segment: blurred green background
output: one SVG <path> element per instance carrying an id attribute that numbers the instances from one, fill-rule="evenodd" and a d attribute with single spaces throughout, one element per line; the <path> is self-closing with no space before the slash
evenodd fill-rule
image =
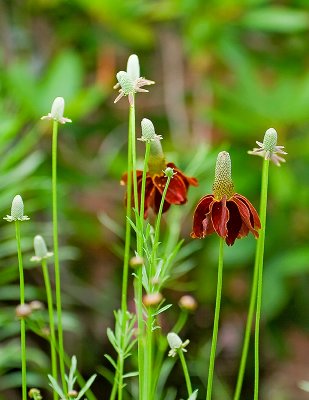
<path id="1" fill-rule="evenodd" d="M 265 262 L 263 319 L 261 337 L 261 400 L 303 400 L 309 396 L 298 387 L 300 380 L 309 380 L 308 341 L 309 201 L 309 5 L 307 1 L 223 0 L 167 0 L 163 1 L 121 0 L 0 0 L 0 209 L 3 216 L 9 213 L 14 194 L 22 194 L 31 222 L 22 224 L 27 299 L 45 300 L 41 270 L 30 264 L 34 234 L 43 234 L 51 248 L 51 125 L 39 119 L 48 113 L 54 97 L 61 96 L 66 100 L 65 115 L 74 121 L 60 128 L 59 159 L 60 232 L 66 349 L 69 354 L 76 354 L 81 372 L 87 377 L 108 364 L 102 355 L 113 352 L 106 338 L 106 328 L 113 325 L 113 311 L 120 304 L 122 237 L 124 222 L 123 191 L 118 182 L 126 167 L 127 99 L 113 105 L 116 72 L 125 69 L 128 56 L 135 52 L 140 58 L 142 76 L 157 81 L 148 94 L 139 94 L 137 98 L 137 129 L 143 117 L 150 118 L 164 139 L 163 145 L 168 159 L 199 179 L 200 187 L 190 189 L 188 205 L 172 212 L 182 214 L 182 235 L 189 243 L 192 210 L 200 197 L 211 191 L 216 153 L 223 149 L 230 151 L 233 163 L 233 176 L 236 190 L 248 197 L 258 209 L 262 159 L 246 155 L 269 127 L 274 127 L 287 151 L 287 163 L 278 168 L 271 164 Z M 236 379 L 242 336 L 250 290 L 255 243 L 252 237 L 239 241 L 226 251 L 222 316 L 219 340 L 215 399 L 230 399 Z M 217 239 L 213 237 L 197 243 L 190 257 L 190 272 L 175 281 L 164 295 L 174 306 L 165 318 L 174 320 L 179 312 L 177 302 L 182 294 L 189 293 L 196 297 L 199 306 L 180 335 L 191 340 L 188 362 L 195 387 L 203 389 L 207 368 L 205 356 L 209 352 L 216 281 Z M 14 313 L 19 294 L 17 262 L 13 226 L 3 221 L 0 228 L 0 399 L 19 399 L 19 325 Z M 48 345 L 31 332 L 28 337 L 29 384 L 47 388 Z M 242 400 L 252 399 L 253 360 L 250 355 Z M 99 399 L 108 399 L 111 385 L 99 375 L 93 389 Z M 179 390 L 178 398 L 185 395 L 181 371 L 177 368 L 168 385 Z M 142 160 L 143 146 L 138 144 L 138 154 Z M 162 321 L 167 333 L 169 323 Z M 173 213 L 165 223 L 172 223 Z"/>

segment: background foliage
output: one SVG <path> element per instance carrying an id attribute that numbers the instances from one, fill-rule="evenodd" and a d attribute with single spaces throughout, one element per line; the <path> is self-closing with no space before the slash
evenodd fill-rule
<path id="1" fill-rule="evenodd" d="M 143 75 L 157 82 L 148 95 L 140 94 L 137 101 L 137 123 L 144 117 L 150 118 L 164 138 L 164 147 L 169 159 L 200 179 L 200 187 L 190 190 L 189 203 L 177 212 L 183 213 L 182 236 L 190 242 L 191 212 L 198 198 L 211 190 L 215 154 L 223 148 L 231 152 L 236 190 L 245 195 L 258 207 L 261 166 L 261 159 L 246 155 L 256 140 L 261 140 L 266 129 L 272 126 L 279 132 L 279 145 L 285 145 L 288 152 L 287 163 L 280 168 L 271 165 L 269 207 L 267 231 L 262 339 L 262 399 L 301 400 L 306 396 L 298 387 L 298 382 L 309 377 L 306 355 L 309 351 L 307 302 L 309 261 L 308 167 L 309 150 L 308 121 L 309 89 L 308 55 L 309 7 L 305 0 L 277 1 L 255 0 L 164 0 L 160 1 L 84 0 L 1 0 L 0 5 L 0 211 L 3 216 L 8 213 L 13 196 L 18 193 L 24 197 L 26 213 L 32 221 L 22 225 L 24 258 L 26 267 L 27 299 L 44 299 L 41 271 L 28 262 L 32 252 L 32 237 L 38 233 L 43 234 L 51 246 L 51 200 L 50 195 L 51 139 L 50 126 L 38 120 L 49 111 L 52 100 L 58 95 L 66 99 L 66 116 L 72 118 L 73 124 L 61 129 L 59 140 L 59 173 L 61 200 L 61 252 L 67 353 L 77 355 L 79 366 L 86 377 L 108 366 L 103 354 L 112 352 L 106 336 L 106 327 L 113 325 L 113 309 L 118 307 L 120 299 L 122 236 L 124 222 L 123 189 L 119 187 L 119 180 L 126 167 L 127 101 L 113 104 L 116 71 L 124 69 L 128 54 L 139 54 Z M 248 304 L 254 249 L 254 238 L 240 241 L 226 251 L 223 310 L 219 343 L 217 398 L 230 399 L 238 366 L 242 329 Z M 178 300 L 183 293 L 192 293 L 200 305 L 181 334 L 191 340 L 189 355 L 190 368 L 197 386 L 205 379 L 216 281 L 217 239 L 211 238 L 197 244 L 190 256 L 190 272 L 163 294 L 174 305 L 166 318 L 176 320 Z M 0 399 L 16 398 L 19 382 L 18 323 L 15 319 L 14 309 L 18 301 L 18 275 L 13 227 L 3 221 L 0 228 L 0 338 Z M 47 387 L 48 348 L 42 339 L 29 335 L 30 385 Z M 96 380 L 94 391 L 100 399 L 108 398 L 110 384 L 101 377 Z M 245 383 L 244 400 L 252 393 L 252 373 L 249 368 Z M 168 384 L 182 392 L 184 386 L 174 373 Z M 169 320 L 162 323 L 168 333 Z M 172 215 L 165 222 L 170 227 Z"/>

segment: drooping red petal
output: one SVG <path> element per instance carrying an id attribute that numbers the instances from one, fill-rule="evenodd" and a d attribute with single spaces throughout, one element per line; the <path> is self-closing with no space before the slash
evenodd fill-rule
<path id="1" fill-rule="evenodd" d="M 209 215 L 207 220 L 204 224 L 204 220 L 206 219 L 206 215 L 208 215 L 210 211 L 210 207 L 212 203 L 214 200 L 214 196 L 212 195 L 205 195 L 199 202 L 196 207 L 193 218 L 193 229 L 191 235 L 192 238 L 202 238 L 206 236 L 208 234 L 210 234 L 209 230 L 211 230 L 208 225 L 212 226 L 212 223 L 209 224 Z"/>
<path id="2" fill-rule="evenodd" d="M 251 211 L 246 202 L 236 196 L 233 196 L 231 200 L 231 201 L 235 203 L 238 208 L 239 212 L 244 223 L 247 225 L 248 229 L 252 232 L 255 237 L 259 236 L 258 232 L 253 228 L 255 228 L 254 217 L 250 211 Z"/>
<path id="3" fill-rule="evenodd" d="M 237 239 L 242 239 L 240 238 L 245 237 L 247 236 L 249 232 L 249 228 L 247 226 L 243 221 L 242 224 L 242 225 L 237 237 Z"/>
<path id="4" fill-rule="evenodd" d="M 196 178 L 187 176 L 173 163 L 167 163 L 167 167 L 173 168 L 176 173 L 181 177 L 187 189 L 188 189 L 189 185 L 196 186 L 198 186 L 198 182 Z"/>
<path id="5" fill-rule="evenodd" d="M 124 173 L 121 178 L 120 182 L 121 186 L 122 184 L 123 186 L 127 184 L 128 176 L 128 174 L 126 173 Z M 136 170 L 137 181 L 142 175 L 143 173 L 144 172 L 140 170 Z M 133 177 L 133 174 L 132 175 Z"/>
<path id="6" fill-rule="evenodd" d="M 261 225 L 259 217 L 257 212 L 254 207 L 249 200 L 245 197 L 237 193 L 232 197 L 234 197 L 238 199 L 244 203 L 248 208 L 250 212 L 250 216 L 251 226 L 256 229 L 260 229 L 261 227 Z"/>
<path id="7" fill-rule="evenodd" d="M 228 234 L 226 238 L 226 242 L 229 246 L 233 245 L 235 241 L 239 236 L 243 224 L 241 216 L 238 208 L 235 202 L 231 201 L 227 201 L 227 209 L 228 207 L 230 217 L 228 222 L 227 225 Z"/>
<path id="8" fill-rule="evenodd" d="M 144 218 L 146 219 L 148 215 L 148 208 L 151 207 L 152 199 L 154 194 L 155 188 L 151 177 L 147 177 L 146 179 L 145 186 L 145 191 L 144 210 Z M 139 200 L 139 206 L 141 203 L 141 184 L 138 192 Z"/>
<path id="9" fill-rule="evenodd" d="M 225 238 L 227 238 L 226 237 L 228 233 L 227 224 L 229 220 L 229 211 L 226 205 L 226 196 L 225 196 L 219 201 L 214 201 L 213 205 L 212 206 L 211 217 L 213 226 L 216 232 L 220 237 Z"/>
<path id="10" fill-rule="evenodd" d="M 171 204 L 183 204 L 187 201 L 186 196 L 187 189 L 181 177 L 176 174 L 170 181 L 165 198 L 165 201 Z M 168 179 L 164 176 L 155 175 L 153 178 L 154 185 L 161 194 L 162 196 L 167 180 Z"/>

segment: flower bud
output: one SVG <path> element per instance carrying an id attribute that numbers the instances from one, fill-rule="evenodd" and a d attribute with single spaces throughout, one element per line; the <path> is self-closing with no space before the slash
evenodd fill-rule
<path id="1" fill-rule="evenodd" d="M 40 235 L 36 235 L 34 238 L 34 247 L 35 255 L 38 257 L 42 258 L 46 257 L 48 252 L 47 249 L 46 244 L 42 236 Z"/>
<path id="2" fill-rule="evenodd" d="M 221 200 L 225 195 L 228 199 L 233 196 L 234 192 L 234 186 L 232 181 L 231 172 L 231 161 L 229 153 L 225 151 L 223 151 L 218 154 L 217 159 L 215 171 L 215 178 L 213 186 L 213 194 L 217 200 Z"/>
<path id="3" fill-rule="evenodd" d="M 72 390 L 68 391 L 68 396 L 71 397 L 76 398 L 78 396 L 78 392 L 75 390 Z"/>
<path id="4" fill-rule="evenodd" d="M 64 110 L 65 102 L 63 97 L 56 97 L 52 103 L 51 112 L 46 116 L 41 117 L 42 120 L 53 120 L 58 122 L 64 124 L 67 122 L 72 122 L 72 120 L 67 118 L 63 116 L 64 112 Z"/>
<path id="5" fill-rule="evenodd" d="M 163 297 L 161 293 L 159 292 L 153 292 L 155 293 L 150 293 L 143 296 L 143 302 L 145 306 L 153 306 L 157 305 L 162 301 Z"/>
<path id="6" fill-rule="evenodd" d="M 167 167 L 164 172 L 164 174 L 165 174 L 167 178 L 172 178 L 174 174 L 174 172 L 173 168 L 169 167 Z"/>
<path id="7" fill-rule="evenodd" d="M 22 219 L 23 218 L 24 210 L 24 204 L 21 196 L 20 195 L 16 195 L 13 200 L 12 202 L 11 211 L 11 216 L 16 220 Z"/>
<path id="8" fill-rule="evenodd" d="M 275 151 L 275 148 L 277 144 L 277 133 L 275 129 L 273 128 L 269 128 L 265 133 L 264 137 L 263 144 L 265 150 L 271 152 Z"/>
<path id="9" fill-rule="evenodd" d="M 133 268 L 137 268 L 142 267 L 144 263 L 144 259 L 141 257 L 137 255 L 137 256 L 132 257 L 130 260 L 130 266 Z"/>
<path id="10" fill-rule="evenodd" d="M 195 311 L 197 307 L 197 303 L 195 299 L 191 296 L 189 295 L 185 295 L 181 297 L 179 301 L 179 306 L 184 309 L 188 311 Z"/>
<path id="11" fill-rule="evenodd" d="M 147 118 L 143 118 L 142 122 L 141 120 L 142 136 L 143 140 L 147 141 L 151 141 L 155 139 L 156 137 L 156 135 L 153 123 L 148 119 Z"/>
<path id="12" fill-rule="evenodd" d="M 35 311 L 44 309 L 44 305 L 41 301 L 35 300 L 34 300 L 30 302 L 29 305 L 32 311 Z"/>
<path id="13" fill-rule="evenodd" d="M 28 394 L 31 399 L 37 400 L 41 400 L 44 398 L 41 395 L 40 391 L 36 388 L 31 388 L 28 393 Z"/>
<path id="14" fill-rule="evenodd" d="M 179 336 L 175 333 L 173 332 L 169 332 L 167 336 L 167 340 L 171 349 L 177 349 L 181 347 L 183 343 Z"/>
<path id="15" fill-rule="evenodd" d="M 119 71 L 116 76 L 119 83 L 125 95 L 127 95 L 130 93 L 134 93 L 135 91 L 134 87 L 134 83 L 130 77 L 127 72 L 123 71 Z"/>
<path id="16" fill-rule="evenodd" d="M 133 54 L 129 56 L 127 63 L 127 73 L 130 78 L 133 82 L 139 78 L 140 78 L 140 68 L 138 56 L 135 54 Z"/>
<path id="17" fill-rule="evenodd" d="M 25 318 L 31 315 L 32 311 L 30 305 L 25 303 L 26 304 L 21 304 L 16 307 L 15 312 L 16 317 L 17 317 L 21 319 Z"/>

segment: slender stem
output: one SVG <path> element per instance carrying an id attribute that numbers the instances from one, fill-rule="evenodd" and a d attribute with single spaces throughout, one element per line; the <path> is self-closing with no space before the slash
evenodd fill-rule
<path id="1" fill-rule="evenodd" d="M 55 333 L 54 313 L 53 306 L 52 292 L 47 265 L 46 259 L 42 259 L 42 268 L 45 286 L 47 301 L 49 318 L 50 334 L 51 358 L 51 362 L 52 374 L 53 378 L 57 380 L 58 375 L 57 368 L 57 353 L 56 348 L 54 344 L 56 342 Z M 53 396 L 54 400 L 58 400 L 58 394 L 53 390 Z"/>
<path id="2" fill-rule="evenodd" d="M 134 97 L 133 99 L 133 104 L 130 105 L 129 114 L 128 141 L 128 147 L 127 190 L 126 226 L 125 247 L 123 270 L 122 293 L 122 300 L 121 304 L 122 314 L 122 334 L 124 335 L 126 323 L 127 301 L 128 274 L 129 266 L 131 234 L 131 228 L 130 221 L 132 213 L 132 180 L 133 182 L 133 187 L 134 205 L 137 210 L 138 208 L 137 186 L 136 169 L 136 155 L 135 132 L 135 114 Z M 118 355 L 118 361 L 117 359 L 118 369 L 118 400 L 122 400 L 123 394 L 123 377 L 124 359 Z"/>
<path id="3" fill-rule="evenodd" d="M 153 315 L 153 311 L 151 307 L 149 307 L 148 311 L 147 326 L 147 351 L 145 354 L 145 361 L 146 367 L 144 371 L 144 381 L 145 393 L 147 394 L 147 398 L 151 398 L 151 396 L 153 389 L 153 332 L 152 328 L 154 319 Z M 156 221 L 154 238 L 153 245 L 152 255 L 149 267 L 149 277 L 148 275 L 150 291 L 154 290 L 153 289 L 152 284 L 153 273 L 155 269 L 156 265 L 156 251 L 158 246 L 160 229 L 161 220 L 165 198 L 170 183 L 171 177 L 169 176 L 166 183 L 165 187 L 163 191 L 159 209 Z"/>
<path id="4" fill-rule="evenodd" d="M 213 377 L 216 352 L 217 340 L 219 324 L 220 309 L 221 303 L 222 282 L 223 268 L 223 263 L 224 243 L 224 239 L 220 238 L 219 254 L 218 261 L 218 274 L 217 289 L 215 310 L 214 323 L 212 340 L 210 357 L 208 378 L 207 389 L 206 400 L 211 400 L 212 394 Z"/>
<path id="5" fill-rule="evenodd" d="M 150 152 L 151 144 L 150 142 L 146 142 L 146 146 L 144 159 L 144 163 L 142 179 L 141 194 L 140 214 L 140 221 L 141 227 L 142 229 L 144 218 L 144 214 L 145 194 L 146 180 L 147 172 L 147 168 L 149 157 Z M 140 244 L 142 246 L 142 241 L 141 239 Z M 142 256 L 139 251 L 138 251 L 140 256 Z M 142 252 L 142 247 L 141 249 Z"/>
<path id="6" fill-rule="evenodd" d="M 243 347 L 241 357 L 239 370 L 237 380 L 236 387 L 233 400 L 239 400 L 241 393 L 246 364 L 249 346 L 251 329 L 252 327 L 253 318 L 255 310 L 257 292 L 258 276 L 258 259 L 256 253 L 254 268 L 253 279 L 251 291 L 249 308 L 245 330 Z"/>
<path id="7" fill-rule="evenodd" d="M 21 329 L 21 353 L 22 375 L 22 400 L 27 400 L 27 388 L 26 365 L 26 330 L 25 321 L 22 317 L 20 321 Z M 16 237 L 18 256 L 19 273 L 20 283 L 20 304 L 25 304 L 25 290 L 24 279 L 23 266 L 21 249 L 20 228 L 20 223 L 17 219 L 15 222 Z"/>
<path id="8" fill-rule="evenodd" d="M 258 239 L 257 246 L 258 279 L 257 296 L 256 312 L 255 333 L 255 368 L 254 391 L 254 400 L 258 400 L 259 390 L 259 343 L 260 321 L 261 314 L 262 296 L 263 270 L 264 248 L 265 238 L 266 220 L 267 202 L 268 182 L 269 160 L 264 160 L 263 165 L 262 175 L 261 196 L 260 212 L 261 226 L 260 234 Z"/>
<path id="9" fill-rule="evenodd" d="M 58 231 L 58 224 L 57 201 L 57 147 L 58 125 L 58 121 L 54 121 L 53 124 L 52 152 L 52 192 L 53 214 L 53 231 L 54 253 L 55 281 L 56 303 L 58 326 L 59 359 L 60 371 L 61 376 L 62 386 L 66 394 L 67 386 L 65 378 L 64 353 L 63 337 L 62 318 L 61 286 L 59 258 Z"/>
<path id="10" fill-rule="evenodd" d="M 178 352 L 181 362 L 183 369 L 184 374 L 187 388 L 189 398 L 191 396 L 192 392 L 192 387 L 190 377 L 187 366 L 186 361 L 184 356 L 183 351 L 181 348 Z"/>

